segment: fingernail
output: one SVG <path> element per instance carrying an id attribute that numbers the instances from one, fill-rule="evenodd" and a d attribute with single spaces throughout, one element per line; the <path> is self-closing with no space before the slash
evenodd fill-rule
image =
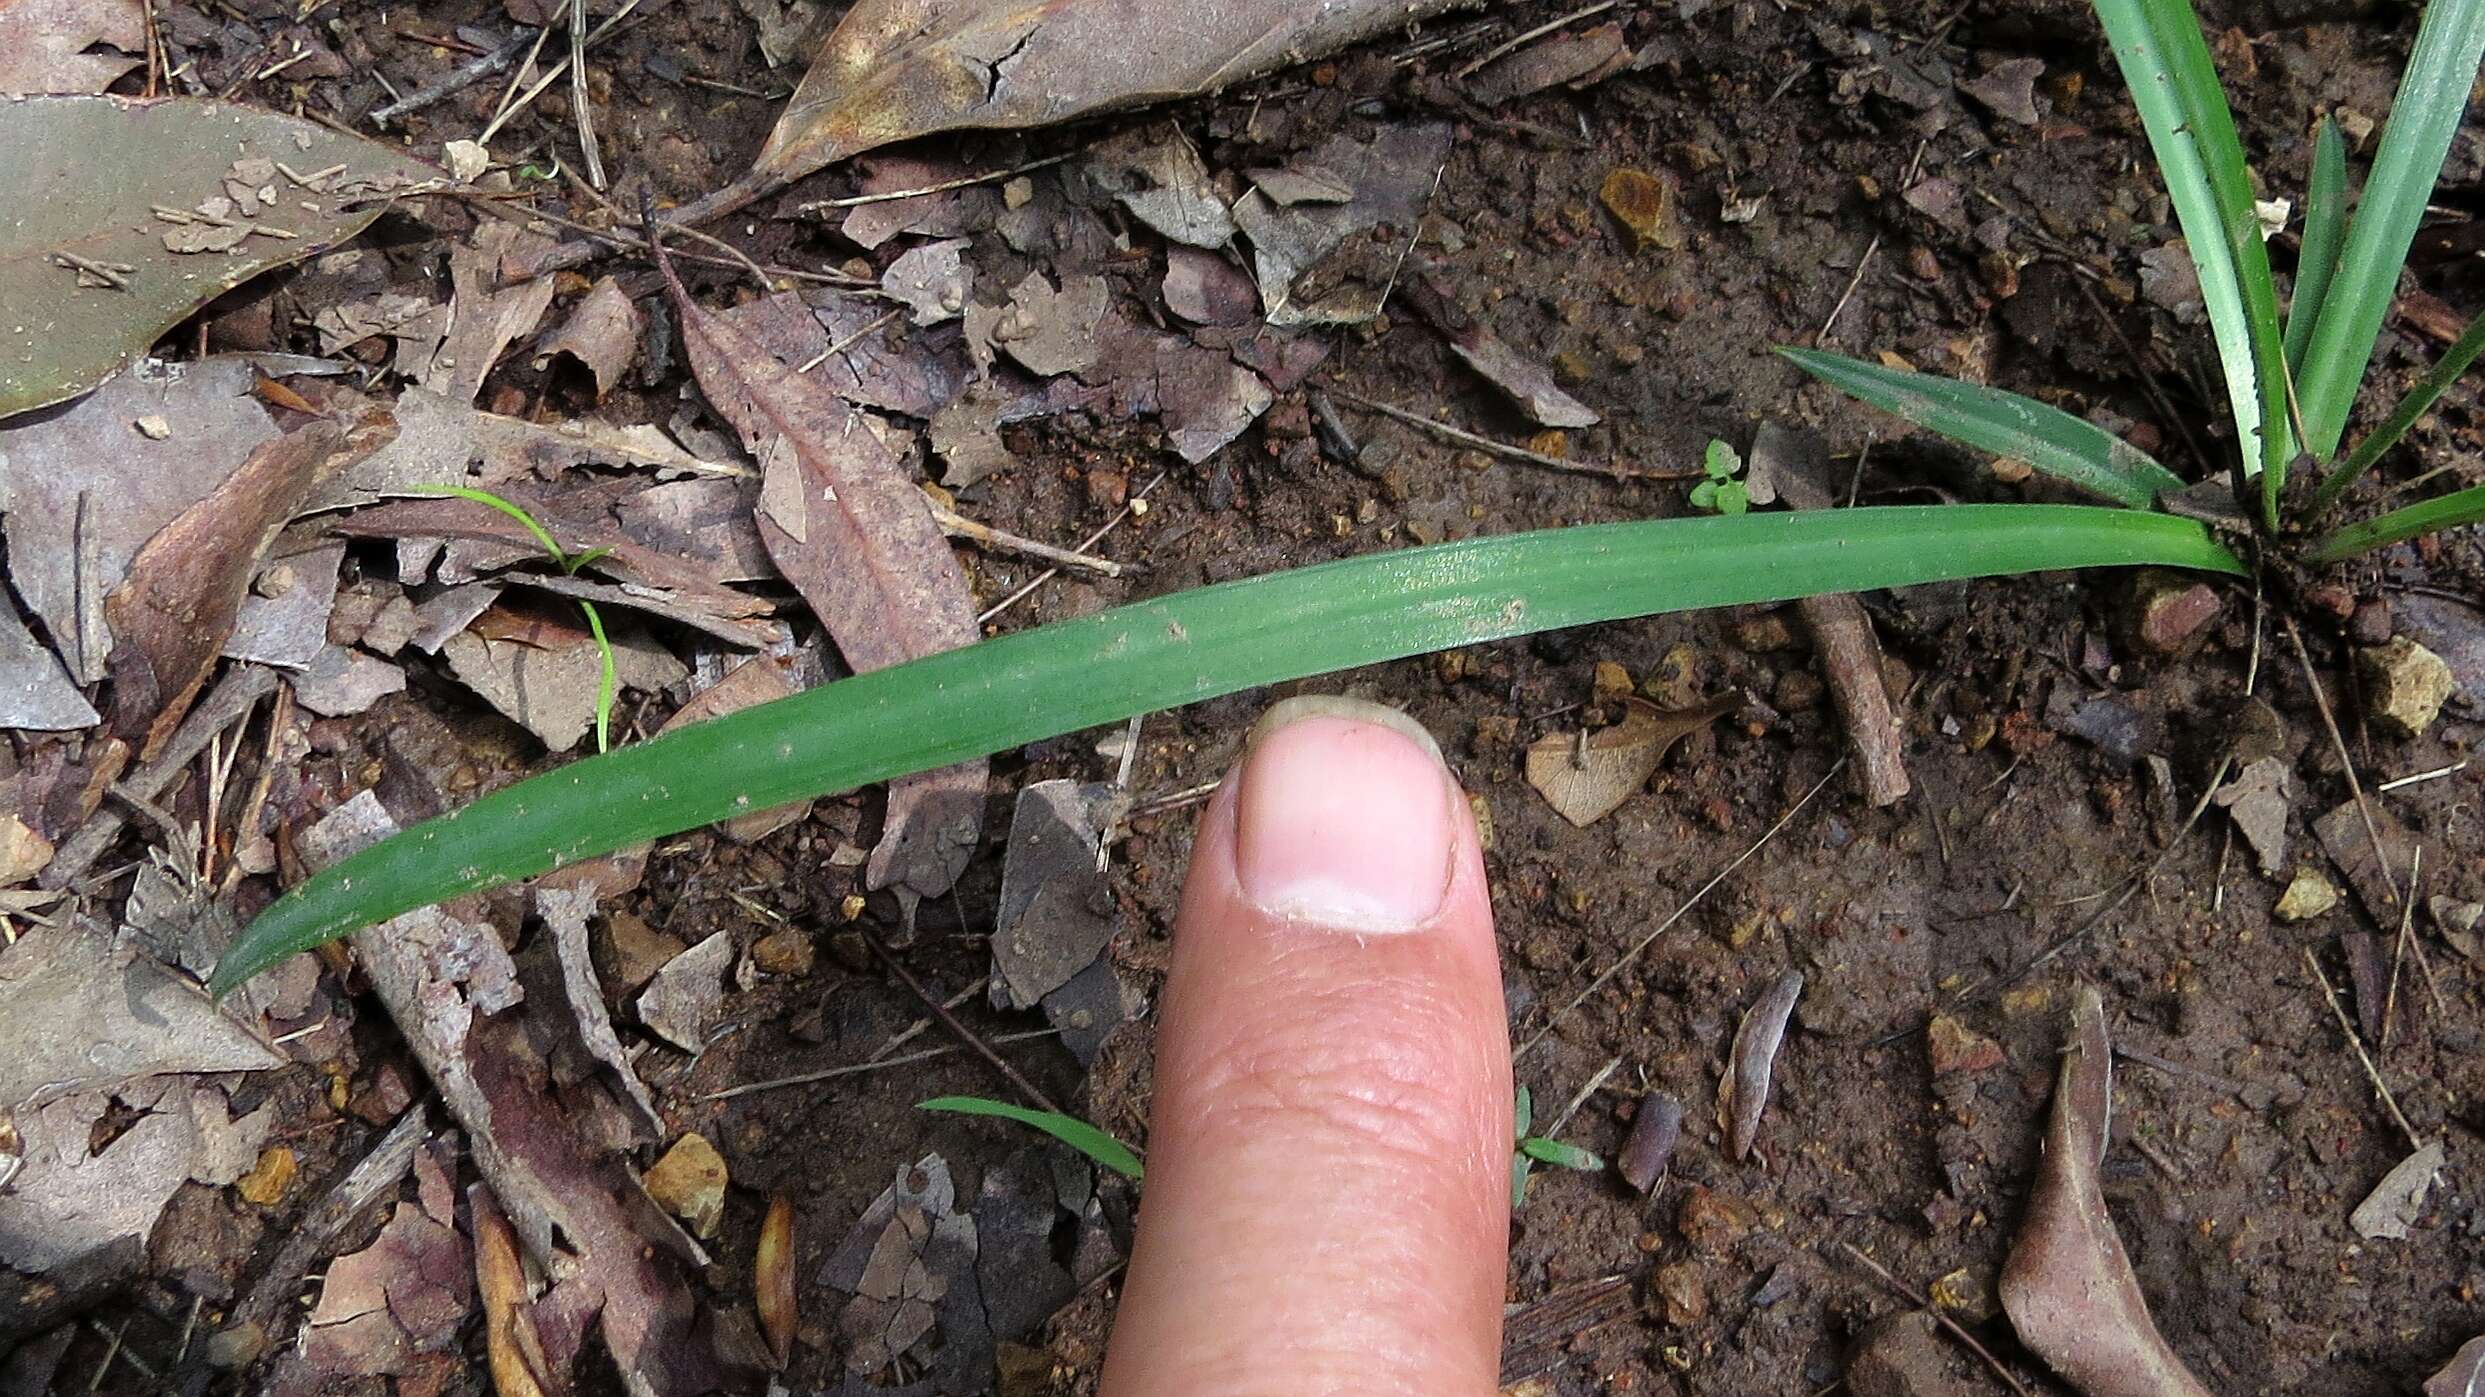
<path id="1" fill-rule="evenodd" d="M 1244 896 L 1264 910 L 1296 921 L 1363 933 L 1409 932 L 1432 920 L 1445 900 L 1457 827 L 1452 813 L 1453 783 L 1430 734 L 1402 713 L 1374 704 L 1328 695 L 1284 700 L 1270 709 L 1248 737 L 1236 802 L 1236 875 Z"/>

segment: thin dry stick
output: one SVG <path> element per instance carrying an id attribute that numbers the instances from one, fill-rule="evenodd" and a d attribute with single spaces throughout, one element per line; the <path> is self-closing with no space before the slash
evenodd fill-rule
<path id="1" fill-rule="evenodd" d="M 1567 1103 L 1548 1126 L 1539 1133 L 1546 1138 L 1558 1138 L 1561 1132 L 1590 1097 L 1608 1081 L 1621 1065 L 1622 1057 L 1616 1056 L 1595 1073 Z"/>
<path id="2" fill-rule="evenodd" d="M 572 59 L 564 58 L 531 87 L 519 100 L 500 113 L 476 139 L 479 144 L 488 144 L 491 138 L 509 120 L 530 105 L 540 94 L 572 68 Z M 581 53 L 601 40 L 635 11 L 642 0 L 627 0 L 620 9 L 587 33 L 582 43 L 574 45 L 574 53 Z"/>
<path id="3" fill-rule="evenodd" d="M 2319 984 L 2341 1029 L 2381 1100 L 2413 1149 L 2422 1150 L 2425 1144 L 2401 1110 L 2394 1095 L 2364 1047 L 2338 996 L 2309 947 L 2301 950 L 2305 963 Z"/>
<path id="4" fill-rule="evenodd" d="M 843 352 L 870 335 L 880 330 L 904 313 L 903 307 L 887 312 L 861 327 L 834 341 L 795 370 L 796 374 L 807 374 L 831 358 Z"/>
<path id="5" fill-rule="evenodd" d="M 1546 22 L 1515 36 L 1458 70 L 1454 75 L 1455 80 L 1462 82 L 1494 61 L 1535 40 L 1555 32 L 1571 23 L 1613 9 L 1618 0 L 1601 0 L 1601 2 Z"/>
<path id="6" fill-rule="evenodd" d="M 1877 231 L 1871 238 L 1865 251 L 1859 259 L 1852 276 L 1820 328 L 1814 336 L 1813 347 L 1820 348 L 1825 344 L 1836 323 L 1859 286 L 1879 248 L 1882 238 Z"/>
<path id="7" fill-rule="evenodd" d="M 685 228 L 677 231 L 726 253 L 753 276 L 762 295 L 773 295 L 777 289 L 763 268 L 739 248 L 724 240 L 699 230 Z M 652 244 L 645 244 L 644 220 L 620 208 L 599 189 L 573 175 L 567 175 L 571 186 L 606 212 L 618 226 L 638 229 L 641 234 L 641 244 L 653 252 Z"/>
<path id="8" fill-rule="evenodd" d="M 2413 958 L 2427 988 L 2429 998 L 2437 1015 L 2447 1013 L 2446 1006 L 2421 943 L 2413 934 L 2413 911 L 2421 895 L 2422 860 L 2423 847 L 2419 844 L 2412 855 L 2408 896 L 2403 902 L 2401 924 L 2395 946 L 2383 1011 L 2380 1049 L 2386 1051 L 2404 960 Z"/>
<path id="9" fill-rule="evenodd" d="M 2385 793 L 2409 786 L 2444 778 L 2468 770 L 2472 759 L 2379 783 L 2375 788 L 2376 793 Z"/>
<path id="10" fill-rule="evenodd" d="M 1045 1094 L 969 1029 L 925 989 L 921 983 L 868 931 L 861 936 L 867 946 L 934 1014 L 963 1044 L 981 1056 L 1034 1106 L 1057 1115 L 1063 1113 Z"/>
<path id="11" fill-rule="evenodd" d="M 2367 797 L 2329 703 L 2292 617 L 2281 612 L 2281 619 L 2313 695 L 2319 715 L 2335 747 L 2374 853 L 2375 861 L 2385 888 L 2393 901 L 2400 900 L 2401 893 L 2389 865 L 2388 851 L 2382 840 Z"/>
<path id="12" fill-rule="evenodd" d="M 489 124 L 496 128 L 514 100 L 520 87 L 532 70 L 550 33 L 550 26 L 538 27 L 524 59 L 512 69 L 510 79 L 496 103 Z"/>
<path id="13" fill-rule="evenodd" d="M 606 183 L 600 159 L 599 144 L 594 126 L 585 51 L 587 35 L 585 0 L 571 0 L 569 23 L 572 102 L 582 154 L 590 184 L 600 190 Z"/>
<path id="14" fill-rule="evenodd" d="M 1064 162 L 1077 152 L 1066 152 L 1041 158 L 1018 166 L 954 179 L 912 189 L 848 196 L 804 203 L 795 211 L 804 214 L 920 197 L 1005 180 Z"/>
<path id="15" fill-rule="evenodd" d="M 1121 577 L 1126 565 L 1088 554 L 1061 548 L 974 521 L 934 503 L 931 508 L 934 519 L 947 534 L 970 541 L 995 551 L 1013 553 L 1050 563 L 1057 568 L 1073 568 L 1109 578 Z"/>
<path id="16" fill-rule="evenodd" d="M 1079 544 L 1076 551 L 1086 553 L 1127 519 L 1144 511 L 1145 498 L 1166 477 L 1161 472 L 1138 490 L 1120 511 Z M 987 624 L 1033 593 L 1059 574 L 1060 568 L 1047 569 L 977 617 L 978 625 Z"/>
<path id="17" fill-rule="evenodd" d="M 1851 1256 L 1871 1271 L 1898 1295 L 1916 1306 L 1929 1312 L 1938 1323 L 1977 1355 L 2020 1397 L 2030 1397 L 2028 1389 L 1989 1351 L 1975 1337 L 1952 1320 L 1937 1306 L 1900 1280 L 1891 1272 L 1850 1243 L 1841 1241 L 1840 1246 Z"/>
<path id="18" fill-rule="evenodd" d="M 1427 417 L 1404 408 L 1332 387 L 1329 391 L 1334 397 L 1452 440 L 1504 458 L 1560 471 L 1623 481 L 1638 480 L 1670 481 L 1696 479 L 1705 473 L 1701 470 L 1659 471 L 1558 457 L 1503 443 Z"/>
<path id="19" fill-rule="evenodd" d="M 704 1101 L 722 1100 L 765 1091 L 871 1073 L 884 1069 L 948 1057 L 966 1051 L 965 1047 L 952 1045 L 931 1048 L 909 1054 L 872 1060 L 731 1087 L 708 1093 L 697 1099 Z M 1055 1036 L 1059 1030 L 1047 1028 L 997 1036 L 992 1042 L 1004 1045 Z"/>
<path id="20" fill-rule="evenodd" d="M 1549 1016 L 1543 1027 L 1513 1055 L 1515 1060 L 1528 1054 L 1549 1035 L 1555 1024 L 1583 1004 L 1726 879 L 1779 835 L 1846 766 L 1848 758 L 1844 754 L 1752 845 L 1716 873 L 1658 925 L 1642 937 L 1569 1002 Z"/>

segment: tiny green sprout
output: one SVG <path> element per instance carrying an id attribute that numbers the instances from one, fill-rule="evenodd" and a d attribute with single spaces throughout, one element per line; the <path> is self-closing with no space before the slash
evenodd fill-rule
<path id="1" fill-rule="evenodd" d="M 981 1097 L 954 1096 L 937 1098 L 918 1103 L 917 1109 L 938 1112 L 1006 1119 L 1034 1128 L 1079 1151 L 1095 1162 L 1135 1180 L 1143 1179 L 1143 1164 L 1138 1153 L 1103 1130 L 1087 1122 L 1060 1113 L 1029 1109 Z"/>
<path id="2" fill-rule="evenodd" d="M 421 487 L 424 494 L 465 499 L 494 509 L 521 523 L 543 549 L 551 562 L 566 576 L 576 576 L 580 570 L 613 552 L 612 548 L 599 546 L 573 555 L 564 550 L 550 531 L 523 506 L 486 490 L 458 485 L 434 485 Z M 577 602 L 600 654 L 600 678 L 595 714 L 598 752 L 610 751 L 610 718 L 618 686 L 615 655 L 594 602 L 580 597 Z"/>
<path id="3" fill-rule="evenodd" d="M 1536 1163 L 1588 1172 L 1600 1171 L 1606 1166 L 1599 1156 L 1581 1147 L 1530 1133 L 1533 1126 L 1532 1094 L 1528 1087 L 1519 1086 L 1514 1099 L 1514 1132 L 1517 1138 L 1512 1164 L 1512 1207 L 1514 1211 L 1524 1205 L 1529 1174 Z"/>
<path id="4" fill-rule="evenodd" d="M 1744 482 L 1736 478 L 1742 472 L 1744 464 L 1738 453 L 1723 440 L 1713 439 L 1707 444 L 1702 463 L 1706 477 L 1693 487 L 1688 500 L 1694 508 L 1726 515 L 1740 515 L 1747 512 L 1749 505 L 1748 491 Z"/>

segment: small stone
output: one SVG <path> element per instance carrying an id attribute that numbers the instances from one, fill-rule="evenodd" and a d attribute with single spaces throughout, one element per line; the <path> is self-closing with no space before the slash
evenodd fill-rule
<path id="1" fill-rule="evenodd" d="M 645 1190 L 656 1203 L 688 1224 L 692 1232 L 701 1239 L 713 1238 L 722 1217 L 729 1174 L 724 1160 L 702 1134 L 687 1133 L 644 1175 Z"/>
<path id="2" fill-rule="evenodd" d="M 2357 652 L 2358 669 L 2364 680 L 2369 714 L 2386 730 L 2404 739 L 2419 736 L 2433 723 L 2443 705 L 2457 688 L 2451 670 L 2443 658 L 2404 636 Z"/>
<path id="3" fill-rule="evenodd" d="M 2394 625 L 2389 603 L 2384 598 L 2368 598 L 2359 602 L 2348 626 L 2350 639 L 2359 646 L 2384 646 L 2392 639 Z"/>
<path id="4" fill-rule="evenodd" d="M 1104 510 L 1120 509 L 1128 498 L 1129 484 L 1127 475 L 1121 471 L 1097 469 L 1087 473 L 1084 484 L 1091 507 Z"/>
<path id="5" fill-rule="evenodd" d="M 1792 649 L 1795 643 L 1792 630 L 1782 615 L 1772 612 L 1738 622 L 1733 631 L 1737 647 L 1749 652 L 1764 653 Z"/>
<path id="6" fill-rule="evenodd" d="M 1693 1262 L 1680 1262 L 1659 1268 L 1651 1285 L 1655 1297 L 1661 1300 L 1669 1323 L 1679 1327 L 1697 1323 L 1708 1314 L 1709 1301 L 1700 1266 Z"/>
<path id="7" fill-rule="evenodd" d="M 2222 598 L 2213 586 L 2181 574 L 2146 568 L 2135 581 L 2133 636 L 2137 649 L 2156 657 L 2172 657 L 2184 653 L 2203 637 L 2222 610 Z"/>
<path id="8" fill-rule="evenodd" d="M 246 1322 L 214 1332 L 205 1343 L 205 1356 L 210 1365 L 222 1371 L 234 1371 L 254 1364 L 267 1349 L 268 1337 L 263 1327 L 255 1322 Z"/>
<path id="9" fill-rule="evenodd" d="M 1938 1278 L 1931 1287 L 1930 1296 L 1936 1305 L 1972 1325 L 1980 1325 L 1992 1319 L 2001 1311 L 1991 1276 L 1974 1268 L 1963 1267 Z"/>
<path id="10" fill-rule="evenodd" d="M 2428 907 L 2441 935 L 2452 948 L 2471 961 L 2485 961 L 2485 935 L 2480 935 L 2480 924 L 2485 922 L 2485 904 L 2435 894 L 2428 900 Z"/>
<path id="11" fill-rule="evenodd" d="M 2004 1053 L 1999 1043 L 1970 1029 L 1950 1015 L 1936 1014 L 1930 1021 L 1926 1032 L 1932 1071 L 1937 1075 L 1988 1070 L 2004 1063 Z"/>
<path id="12" fill-rule="evenodd" d="M 1755 1224 L 1755 1217 L 1749 1205 L 1740 1198 L 1693 1184 L 1687 1190 L 1678 1214 L 1678 1228 L 1695 1249 L 1704 1254 L 1722 1253 L 1748 1234 Z"/>
<path id="13" fill-rule="evenodd" d="M 2274 914 L 2281 922 L 2300 923 L 2320 917 L 2335 908 L 2341 900 L 2341 892 L 2323 873 L 2308 867 L 2298 869 L 2274 909 Z"/>
<path id="14" fill-rule="evenodd" d="M 1662 708 L 1681 709 L 1696 706 L 1704 697 L 1700 690 L 1700 659 L 1698 650 L 1690 644 L 1684 643 L 1670 647 L 1643 685 L 1643 694 Z"/>
<path id="15" fill-rule="evenodd" d="M 488 170 L 491 160 L 488 149 L 476 141 L 465 139 L 448 141 L 443 147 L 443 164 L 451 178 L 461 183 L 471 183 Z"/>
<path id="16" fill-rule="evenodd" d="M 1623 665 L 1612 661 L 1597 661 L 1594 666 L 1592 684 L 1592 701 L 1599 705 L 1612 703 L 1631 694 L 1636 689 L 1632 677 Z"/>
<path id="17" fill-rule="evenodd" d="M 773 976 L 799 978 L 810 974 L 814 966 L 815 950 L 810 937 L 790 927 L 779 929 L 760 939 L 752 949 L 752 959 L 762 972 Z"/>
<path id="18" fill-rule="evenodd" d="M 1771 694 L 1771 705 L 1785 713 L 1806 712 L 1818 706 L 1825 695 L 1825 683 L 1809 669 L 1793 669 L 1782 673 L 1774 684 Z"/>
<path id="19" fill-rule="evenodd" d="M 298 1173 L 298 1161 L 292 1149 L 281 1146 L 270 1146 L 261 1152 L 255 1166 L 236 1183 L 236 1188 L 246 1201 L 262 1207 L 272 1207 L 284 1197 Z"/>
<path id="20" fill-rule="evenodd" d="M 657 930 L 633 913 L 616 909 L 604 919 L 605 970 L 612 984 L 623 993 L 635 992 L 687 947 L 679 938 Z"/>
<path id="21" fill-rule="evenodd" d="M 1670 250 L 1680 245 L 1680 236 L 1671 223 L 1671 191 L 1663 178 L 1631 167 L 1613 169 L 1602 183 L 1599 196 L 1609 212 L 1633 235 L 1635 251 L 1653 246 Z"/>
<path id="22" fill-rule="evenodd" d="M 168 420 L 159 415 L 149 415 L 137 418 L 134 423 L 136 430 L 150 440 L 161 441 L 168 439 L 172 433 Z"/>

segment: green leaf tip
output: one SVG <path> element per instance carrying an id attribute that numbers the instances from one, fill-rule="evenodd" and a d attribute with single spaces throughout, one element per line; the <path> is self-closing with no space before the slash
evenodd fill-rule
<path id="1" fill-rule="evenodd" d="M 1005 1119 L 1036 1129 L 1081 1152 L 1095 1162 L 1137 1181 L 1144 1177 L 1143 1165 L 1136 1152 L 1093 1124 L 1060 1113 L 1031 1109 L 981 1097 L 949 1096 L 919 1102 L 916 1109 L 937 1112 Z"/>

